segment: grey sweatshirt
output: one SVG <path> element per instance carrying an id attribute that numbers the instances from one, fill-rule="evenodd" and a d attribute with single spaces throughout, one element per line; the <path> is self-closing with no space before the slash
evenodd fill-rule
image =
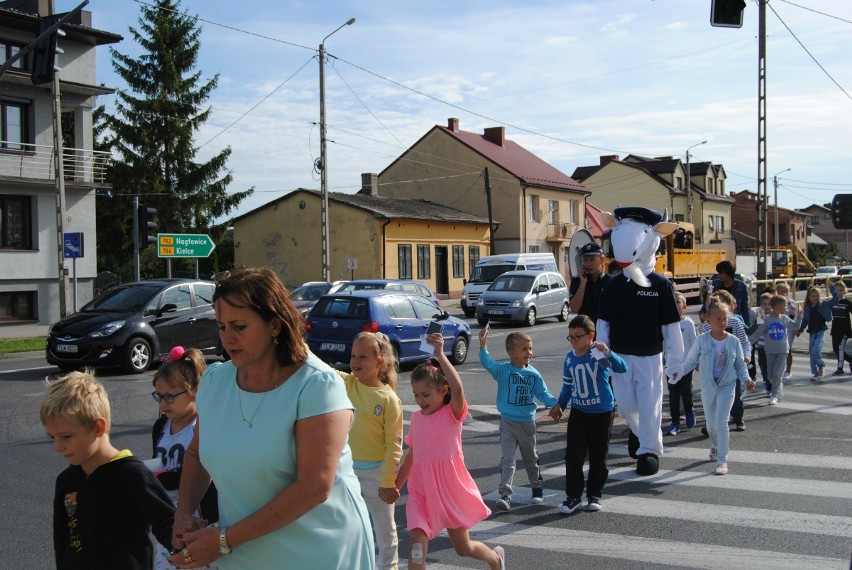
<path id="1" fill-rule="evenodd" d="M 783 314 L 778 316 L 768 315 L 764 316 L 764 321 L 749 337 L 749 342 L 753 344 L 762 338 L 764 341 L 764 349 L 767 354 L 789 353 L 788 337 L 787 330 L 797 330 L 801 323 L 801 319 L 802 311 L 798 311 L 796 321 Z"/>

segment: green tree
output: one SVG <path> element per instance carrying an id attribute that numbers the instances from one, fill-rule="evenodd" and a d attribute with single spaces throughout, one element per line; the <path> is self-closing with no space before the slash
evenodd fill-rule
<path id="1" fill-rule="evenodd" d="M 194 144 L 194 135 L 210 116 L 211 109 L 205 105 L 218 81 L 218 74 L 205 83 L 196 67 L 200 45 L 197 18 L 180 12 L 180 1 L 159 0 L 153 5 L 141 4 L 137 28 L 129 27 L 130 34 L 145 52 L 134 58 L 111 49 L 113 67 L 128 87 L 118 91 L 115 114 L 107 117 L 106 126 L 109 131 L 107 142 L 115 157 L 108 176 L 113 186 L 108 210 L 129 222 L 130 231 L 122 234 L 123 240 L 99 231 L 99 245 L 104 254 L 132 268 L 132 197 L 138 194 L 141 204 L 157 209 L 158 233 L 224 233 L 224 226 L 215 226 L 214 221 L 230 214 L 242 201 L 253 193 L 253 188 L 232 193 L 226 191 L 233 178 L 225 165 L 232 151 L 229 146 L 203 163 L 197 160 L 198 149 Z M 163 264 L 157 261 L 155 248 L 149 247 L 141 255 L 140 266 L 145 276 L 160 276 L 164 274 Z M 105 198 L 98 201 L 98 207 L 107 202 Z"/>

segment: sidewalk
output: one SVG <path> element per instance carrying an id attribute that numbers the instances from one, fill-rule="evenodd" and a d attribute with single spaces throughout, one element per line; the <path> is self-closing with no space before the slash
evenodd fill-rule
<path id="1" fill-rule="evenodd" d="M 42 325 L 35 323 L 28 323 L 26 324 L 12 324 L 0 326 L 0 339 L 17 338 L 24 338 L 43 337 L 47 336 L 49 325 Z"/>

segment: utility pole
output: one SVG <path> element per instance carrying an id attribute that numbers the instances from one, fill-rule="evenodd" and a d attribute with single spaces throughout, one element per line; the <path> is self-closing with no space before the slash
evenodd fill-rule
<path id="1" fill-rule="evenodd" d="M 691 157 L 690 150 L 693 148 L 707 143 L 707 139 L 701 142 L 687 148 L 686 155 L 686 176 L 685 174 L 686 181 L 687 203 L 688 213 L 687 220 L 691 225 L 693 222 L 693 195 L 691 187 L 691 180 L 690 163 Z M 707 242 L 707 240 L 702 240 L 703 244 Z"/>
<path id="2" fill-rule="evenodd" d="M 66 203 L 63 160 L 63 148 L 61 118 L 61 101 L 60 82 L 58 73 L 54 73 L 52 84 L 53 112 L 53 151 L 55 167 L 56 206 L 57 254 L 59 311 L 61 319 L 67 316 L 68 294 L 69 285 L 68 276 L 64 261 L 64 226 L 66 215 Z M 55 11 L 53 0 L 50 0 L 48 6 L 49 15 L 53 15 Z M 57 48 L 57 53 L 61 53 L 61 49 Z"/>
<path id="3" fill-rule="evenodd" d="M 494 229 L 492 209 L 492 196 L 491 191 L 489 171 L 488 167 L 485 167 L 484 171 L 485 189 L 487 201 L 489 228 L 490 254 L 494 255 L 494 238 L 493 233 Z"/>
<path id="4" fill-rule="evenodd" d="M 324 42 L 332 35 L 344 27 L 353 24 L 356 18 L 351 18 L 346 22 L 327 35 L 319 45 L 319 77 L 320 99 L 320 155 L 319 162 L 321 189 L 321 238 L 322 260 L 322 280 L 330 283 L 329 270 L 329 259 L 330 251 L 329 238 L 328 205 L 327 170 L 326 135 L 325 88 L 325 51 Z"/>
<path id="5" fill-rule="evenodd" d="M 767 208 L 768 204 L 767 183 L 767 168 L 766 85 L 766 0 L 758 0 L 759 10 L 759 20 L 758 81 L 758 164 L 758 184 L 757 193 L 762 199 L 762 207 L 760 211 L 759 223 L 763 230 L 762 236 L 762 256 L 759 256 L 758 273 L 758 279 L 767 279 L 766 265 L 768 258 L 768 221 Z"/>

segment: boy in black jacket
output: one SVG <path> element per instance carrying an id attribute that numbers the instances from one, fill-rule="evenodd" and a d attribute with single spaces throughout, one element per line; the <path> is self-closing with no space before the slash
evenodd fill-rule
<path id="1" fill-rule="evenodd" d="M 49 385 L 47 395 L 41 405 L 40 418 L 54 444 L 54 450 L 72 464 L 57 477 L 54 501 L 54 548 L 57 570 L 97 570 L 104 569 L 149 570 L 152 566 L 153 551 L 149 536 L 149 529 L 166 548 L 170 548 L 174 509 L 168 495 L 154 475 L 128 450 L 119 451 L 109 442 L 110 407 L 105 388 L 88 372 L 74 372 Z"/>

